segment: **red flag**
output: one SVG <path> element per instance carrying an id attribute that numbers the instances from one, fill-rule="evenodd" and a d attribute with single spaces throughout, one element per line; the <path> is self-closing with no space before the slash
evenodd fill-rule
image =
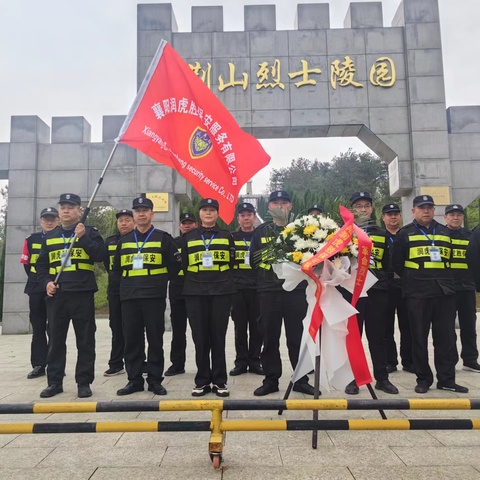
<path id="1" fill-rule="evenodd" d="M 234 216 L 235 206 L 241 187 L 269 162 L 270 158 L 257 139 L 242 130 L 229 112 L 217 98 L 166 41 L 162 40 L 116 141 L 126 144 L 142 152 L 154 160 L 177 170 L 197 191 L 203 197 L 210 197 L 219 201 L 220 215 L 226 223 L 230 223 Z"/>

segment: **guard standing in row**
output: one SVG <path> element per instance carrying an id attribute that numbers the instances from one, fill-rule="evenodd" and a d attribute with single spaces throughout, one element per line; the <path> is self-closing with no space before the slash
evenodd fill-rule
<path id="1" fill-rule="evenodd" d="M 94 263 L 103 261 L 106 254 L 104 242 L 97 229 L 80 223 L 81 213 L 81 200 L 78 195 L 70 193 L 60 194 L 59 205 L 60 226 L 46 233 L 36 265 L 39 283 L 43 285 L 47 294 L 47 314 L 49 325 L 49 343 L 47 359 L 47 370 L 48 386 L 39 394 L 43 398 L 48 398 L 63 392 L 63 380 L 66 362 L 66 339 L 71 319 L 75 332 L 78 355 L 75 374 L 75 378 L 78 388 L 79 398 L 91 397 L 92 393 L 90 386 L 94 379 L 95 349 L 95 335 L 96 327 L 95 320 L 94 293 L 98 290 L 94 274 Z M 66 254 L 75 235 L 75 243 L 68 258 Z M 57 284 L 54 281 L 61 268 L 62 262 L 64 267 Z"/>
<path id="2" fill-rule="evenodd" d="M 59 215 L 57 209 L 50 207 L 42 210 L 40 216 L 40 224 L 42 231 L 33 233 L 25 239 L 23 250 L 20 262 L 23 264 L 28 277 L 24 292 L 29 295 L 29 319 L 33 331 L 31 345 L 31 364 L 33 369 L 27 376 L 28 380 L 45 375 L 46 362 L 48 349 L 47 326 L 47 313 L 45 299 L 45 288 L 38 282 L 35 264 L 36 264 L 41 248 L 43 240 L 46 234 L 57 227 Z"/>
<path id="3" fill-rule="evenodd" d="M 122 306 L 123 332 L 125 341 L 124 359 L 128 377 L 128 384 L 117 391 L 117 395 L 127 395 L 144 390 L 144 380 L 142 375 L 145 349 L 144 336 L 146 332 L 148 342 L 147 361 L 147 376 L 148 390 L 157 395 L 166 395 L 167 391 L 162 384 L 164 364 L 163 336 L 165 328 L 165 320 L 166 296 L 169 270 L 178 260 L 177 247 L 169 234 L 154 227 L 152 221 L 154 217 L 153 203 L 149 198 L 139 197 L 134 199 L 132 207 L 135 224 L 133 231 L 122 236 L 119 240 L 113 263 L 113 273 L 120 277 L 120 298 Z"/>
<path id="4" fill-rule="evenodd" d="M 236 292 L 232 271 L 235 252 L 233 239 L 229 231 L 219 228 L 217 223 L 219 204 L 215 199 L 207 198 L 200 201 L 199 212 L 201 226 L 185 234 L 181 239 L 180 246 L 185 279 L 183 293 L 185 297 L 187 311 L 195 347 L 195 355 L 197 370 L 192 396 L 202 396 L 212 391 L 219 397 L 228 397 L 227 376 L 225 352 L 225 341 L 229 318 L 232 294 Z"/>
<path id="5" fill-rule="evenodd" d="M 118 232 L 105 240 L 108 256 L 104 263 L 108 276 L 107 296 L 109 304 L 109 324 L 112 334 L 111 352 L 109 362 L 109 368 L 104 372 L 104 376 L 114 376 L 124 373 L 124 363 L 123 359 L 125 343 L 124 342 L 120 295 L 120 279 L 114 274 L 112 270 L 114 258 L 118 243 L 121 237 L 131 232 L 134 228 L 133 212 L 127 209 L 123 209 L 116 214 Z"/>
<path id="6" fill-rule="evenodd" d="M 451 268 L 455 283 L 455 292 L 456 310 L 458 315 L 460 330 L 461 348 L 461 357 L 463 361 L 463 370 L 472 371 L 480 374 L 480 366 L 478 363 L 478 355 L 476 327 L 476 306 L 475 283 L 472 275 L 468 267 L 466 256 L 467 249 L 472 232 L 462 227 L 464 220 L 464 210 L 461 204 L 453 204 L 445 206 L 445 223 L 449 230 L 452 244 L 452 249 Z"/>
<path id="7" fill-rule="evenodd" d="M 373 243 L 369 268 L 378 280 L 368 291 L 368 296 L 365 300 L 361 299 L 357 304 L 359 328 L 362 333 L 364 323 L 376 381 L 375 388 L 389 394 L 399 394 L 398 389 L 389 381 L 387 367 L 387 357 L 385 337 L 386 318 L 388 309 L 388 294 L 387 271 L 389 267 L 389 253 L 386 230 L 377 226 L 371 218 L 374 210 L 372 196 L 367 192 L 356 192 L 351 195 L 350 200 L 356 219 L 356 224 L 365 231 Z M 359 394 L 359 388 L 354 380 L 345 389 L 346 394 Z"/>
<path id="8" fill-rule="evenodd" d="M 405 299 L 403 297 L 400 277 L 394 272 L 391 265 L 388 272 L 388 309 L 386 319 L 385 332 L 387 355 L 387 372 L 390 373 L 397 370 L 398 358 L 398 352 L 396 343 L 394 338 L 395 330 L 395 313 L 397 317 L 400 336 L 400 357 L 404 371 L 414 373 L 411 346 L 411 334 L 409 325 Z M 388 204 L 383 206 L 382 211 L 382 218 L 387 234 L 387 242 L 391 259 L 395 236 L 401 227 L 401 221 L 402 217 L 400 207 L 396 204 Z"/>
<path id="9" fill-rule="evenodd" d="M 169 296 L 171 316 L 172 336 L 170 354 L 171 365 L 165 372 L 165 376 L 172 376 L 185 373 L 186 352 L 187 340 L 186 336 L 187 322 L 188 317 L 186 308 L 185 299 L 182 293 L 184 285 L 184 274 L 181 262 L 177 262 L 170 273 Z M 188 232 L 198 227 L 196 217 L 191 213 L 181 213 L 180 220 L 179 228 L 182 235 L 174 239 L 178 247 L 182 236 Z M 179 246 L 179 252 L 181 255 L 181 249 Z"/>
<path id="10" fill-rule="evenodd" d="M 412 337 L 412 347 L 413 365 L 417 378 L 416 393 L 425 394 L 433 383 L 433 374 L 428 361 L 428 337 L 431 326 L 434 346 L 434 360 L 438 379 L 437 388 L 462 393 L 468 393 L 468 388 L 455 384 L 455 366 L 457 359 L 455 325 L 455 285 L 450 264 L 452 257 L 452 246 L 449 229 L 434 220 L 435 204 L 431 195 L 420 195 L 413 199 L 413 222 L 400 229 L 395 238 L 393 250 L 393 268 L 402 279 L 403 294 L 406 299 L 408 315 Z"/>
<path id="11" fill-rule="evenodd" d="M 322 206 L 318 204 L 313 204 L 307 211 L 307 215 L 323 215 L 324 213 L 323 207 Z"/>
<path id="12" fill-rule="evenodd" d="M 301 282 L 293 291 L 285 291 L 282 286 L 284 281 L 279 279 L 273 270 L 271 265 L 264 262 L 263 253 L 271 242 L 275 240 L 288 222 L 288 217 L 292 209 L 292 205 L 289 194 L 284 191 L 275 191 L 270 194 L 269 201 L 269 209 L 272 213 L 273 221 L 265 222 L 255 229 L 252 239 L 250 254 L 257 271 L 257 288 L 260 305 L 260 327 L 264 343 L 261 355 L 261 360 L 265 376 L 263 384 L 254 391 L 254 396 L 264 396 L 279 391 L 279 380 L 282 374 L 282 364 L 279 344 L 283 320 L 285 326 L 285 332 L 290 362 L 294 370 L 297 364 L 303 329 L 303 323 L 307 310 L 307 304 L 305 292 L 307 282 Z M 304 376 L 293 385 L 294 391 L 310 395 L 314 395 L 314 387 L 308 383 L 308 377 Z"/>
<path id="13" fill-rule="evenodd" d="M 237 206 L 237 218 L 240 228 L 232 234 L 235 244 L 235 261 L 233 273 L 237 291 L 232 298 L 232 318 L 235 328 L 235 345 L 236 355 L 234 368 L 229 372 L 232 377 L 248 372 L 260 375 L 264 374 L 260 361 L 262 341 L 259 325 L 259 312 L 256 285 L 256 277 L 257 273 L 252 267 L 250 252 L 256 214 L 255 207 L 250 203 L 242 203 Z"/>

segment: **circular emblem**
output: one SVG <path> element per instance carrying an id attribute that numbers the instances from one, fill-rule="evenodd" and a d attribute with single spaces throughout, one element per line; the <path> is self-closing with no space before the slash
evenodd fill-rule
<path id="1" fill-rule="evenodd" d="M 70 199 L 71 197 L 71 195 L 70 194 L 66 194 L 66 199 Z"/>
<path id="2" fill-rule="evenodd" d="M 212 203 L 212 199 L 207 199 L 207 203 L 211 204 Z"/>
<path id="3" fill-rule="evenodd" d="M 425 201 L 429 199 L 428 198 L 427 196 L 423 196 L 423 200 Z"/>
<path id="4" fill-rule="evenodd" d="M 189 214 L 185 214 L 184 218 L 189 218 Z"/>
<path id="5" fill-rule="evenodd" d="M 364 192 L 360 192 L 360 196 L 362 197 L 366 195 L 365 194 Z"/>
<path id="6" fill-rule="evenodd" d="M 47 212 L 51 212 L 53 210 L 51 208 L 47 208 Z"/>
<path id="7" fill-rule="evenodd" d="M 458 205 L 454 205 L 453 208 L 454 209 L 459 209 Z"/>
<path id="8" fill-rule="evenodd" d="M 281 192 L 277 192 L 277 197 L 281 197 L 282 195 L 282 193 Z"/>
<path id="9" fill-rule="evenodd" d="M 394 208 L 394 207 L 393 203 L 391 206 L 390 204 L 390 208 Z"/>
<path id="10" fill-rule="evenodd" d="M 245 204 L 243 204 L 243 208 L 247 208 L 247 205 Z"/>
<path id="11" fill-rule="evenodd" d="M 139 198 L 138 201 L 138 203 L 141 203 L 139 204 L 143 203 L 143 198 Z"/>

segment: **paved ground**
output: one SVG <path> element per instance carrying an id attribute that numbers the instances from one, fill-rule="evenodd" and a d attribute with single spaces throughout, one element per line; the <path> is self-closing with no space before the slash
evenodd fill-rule
<path id="1" fill-rule="evenodd" d="M 232 432 L 226 434 L 222 467 L 218 472 L 213 470 L 208 454 L 209 433 L 112 433 L 90 434 L 0 435 L 0 480 L 54 480 L 183 479 L 352 479 L 363 480 L 391 478 L 396 479 L 480 479 L 480 431 L 320 431 L 318 437 L 318 450 L 311 450 L 311 432 Z M 0 403 L 26 403 L 43 401 L 38 396 L 46 384 L 45 377 L 28 381 L 30 336 L 0 336 Z M 210 420 L 210 412 L 146 413 L 64 414 L 44 415 L 0 415 L 0 423 L 65 422 L 128 420 Z M 99 319 L 97 337 L 97 378 L 93 386 L 93 401 L 119 400 L 115 392 L 127 382 L 125 375 L 109 378 L 102 375 L 107 366 L 110 337 L 107 319 Z M 167 399 L 191 399 L 190 392 L 193 385 L 194 369 L 192 342 L 189 342 L 187 373 L 176 377 L 166 378 Z M 399 370 L 391 375 L 392 382 L 398 386 L 401 398 L 452 398 L 465 396 L 433 389 L 425 396 L 414 394 L 415 377 Z M 69 333 L 67 373 L 64 384 L 65 393 L 51 400 L 57 402 L 77 401 L 74 368 L 76 352 L 73 333 Z M 439 412 L 417 411 L 387 411 L 389 418 L 480 418 L 479 411 L 453 411 Z M 248 374 L 230 379 L 231 399 L 253 398 L 252 392 L 261 382 L 261 377 Z M 480 398 L 480 374 L 462 371 L 460 363 L 457 367 L 457 382 L 470 387 L 468 398 Z M 361 411 L 339 412 L 320 412 L 320 418 L 333 419 L 356 418 L 379 418 L 378 412 Z M 277 412 L 225 412 L 227 418 L 278 418 Z M 228 368 L 232 367 L 234 357 L 233 328 L 229 328 L 227 354 Z M 311 412 L 290 412 L 283 414 L 286 419 L 311 419 Z M 145 391 L 124 399 L 149 400 L 161 398 Z M 324 392 L 323 398 L 345 398 L 343 392 Z M 164 337 L 168 354 L 171 335 L 168 331 Z M 369 398 L 364 387 L 357 398 Z M 285 373 L 281 387 L 286 388 L 289 379 Z M 283 391 L 266 398 L 283 398 Z M 293 393 L 291 398 L 302 398 L 303 394 Z M 378 397 L 390 397 L 380 391 Z M 284 363 L 285 371 L 290 372 L 288 364 Z M 284 345 L 283 358 L 287 358 Z"/>

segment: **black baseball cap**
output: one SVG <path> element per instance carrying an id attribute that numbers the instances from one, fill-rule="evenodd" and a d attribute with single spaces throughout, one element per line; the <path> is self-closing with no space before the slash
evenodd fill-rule
<path id="1" fill-rule="evenodd" d="M 138 197 L 133 200 L 132 208 L 133 210 L 137 208 L 147 208 L 153 210 L 153 202 L 149 198 L 143 197 Z"/>
<path id="2" fill-rule="evenodd" d="M 416 207 L 424 205 L 435 205 L 434 201 L 432 196 L 428 195 L 418 195 L 420 196 L 416 196 L 413 200 L 413 207 Z"/>
<path id="3" fill-rule="evenodd" d="M 52 207 L 47 207 L 42 210 L 40 214 L 40 218 L 46 217 L 48 216 L 55 217 L 59 217 L 58 210 Z"/>
<path id="4" fill-rule="evenodd" d="M 244 211 L 248 211 L 253 213 L 256 214 L 256 210 L 254 206 L 250 203 L 246 202 L 237 205 L 237 213 L 239 214 L 243 212 Z"/>
<path id="5" fill-rule="evenodd" d="M 314 210 L 318 210 L 321 213 L 325 212 L 324 211 L 322 206 L 317 204 L 313 204 L 307 211 L 307 214 L 311 214 L 309 213 Z"/>
<path id="6" fill-rule="evenodd" d="M 447 205 L 445 208 L 445 214 L 447 214 L 451 212 L 457 211 L 463 214 L 464 214 L 464 209 L 462 205 L 458 204 L 450 204 L 452 205 Z"/>
<path id="7" fill-rule="evenodd" d="M 123 209 L 116 213 L 116 218 L 118 219 L 119 217 L 124 215 L 129 216 L 133 218 L 133 212 L 131 210 L 125 209 Z"/>
<path id="8" fill-rule="evenodd" d="M 59 204 L 64 204 L 64 203 L 81 206 L 81 199 L 78 195 L 70 193 L 64 193 L 60 195 Z"/>
<path id="9" fill-rule="evenodd" d="M 289 195 L 286 191 L 281 190 L 277 190 L 277 191 L 272 192 L 269 197 L 269 202 L 271 202 L 277 200 L 285 200 L 289 202 L 291 202 L 291 199 Z"/>
<path id="10" fill-rule="evenodd" d="M 382 214 L 387 213 L 391 213 L 395 212 L 400 213 L 401 211 L 400 207 L 396 204 L 392 203 L 393 204 L 388 204 L 383 206 L 382 209 Z"/>
<path id="11" fill-rule="evenodd" d="M 200 210 L 205 207 L 211 207 L 217 210 L 218 212 L 219 208 L 219 204 L 217 200 L 210 198 L 204 198 L 206 199 L 202 199 L 199 206 L 199 210 Z"/>
<path id="12" fill-rule="evenodd" d="M 366 200 L 370 202 L 371 203 L 373 203 L 372 197 L 369 192 L 363 191 L 359 192 L 356 192 L 351 195 L 350 198 L 351 205 L 354 205 L 357 201 L 362 200 Z"/>
<path id="13" fill-rule="evenodd" d="M 182 213 L 180 216 L 180 223 L 182 223 L 186 221 L 195 222 L 197 222 L 197 220 L 194 214 L 190 213 Z"/>

